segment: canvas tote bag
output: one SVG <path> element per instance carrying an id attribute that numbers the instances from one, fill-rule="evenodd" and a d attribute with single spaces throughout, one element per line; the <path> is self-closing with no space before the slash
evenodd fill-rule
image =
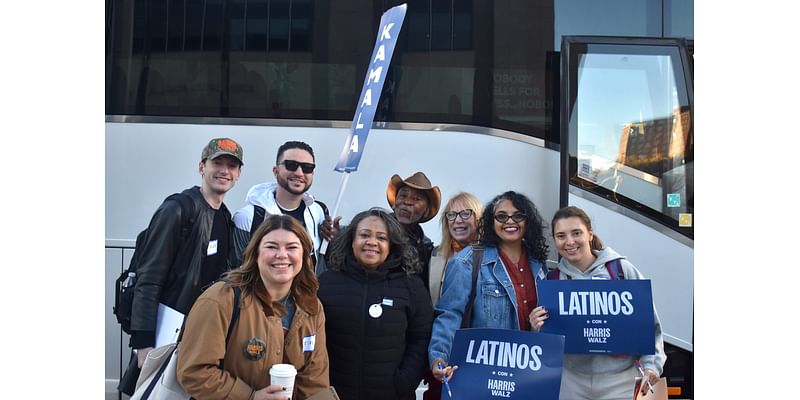
<path id="1" fill-rule="evenodd" d="M 177 342 L 153 349 L 149 352 L 143 364 L 139 378 L 137 381 L 136 390 L 130 400 L 189 400 L 191 396 L 186 393 L 177 381 L 176 371 L 177 355 L 179 347 Z"/>

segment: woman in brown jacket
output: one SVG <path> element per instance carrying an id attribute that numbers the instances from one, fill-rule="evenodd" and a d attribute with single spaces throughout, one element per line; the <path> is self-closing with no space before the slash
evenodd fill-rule
<path id="1" fill-rule="evenodd" d="M 269 369 L 275 364 L 293 364 L 297 371 L 292 399 L 304 399 L 329 386 L 329 369 L 325 330 L 325 319 L 322 307 L 316 296 L 318 287 L 311 261 L 311 240 L 303 227 L 292 216 L 274 215 L 267 218 L 254 234 L 244 252 L 242 266 L 229 272 L 200 296 L 188 315 L 178 357 L 177 373 L 179 382 L 192 397 L 204 400 L 209 399 L 275 400 L 288 398 L 277 385 L 270 385 Z M 233 287 L 241 288 L 240 316 L 233 329 L 227 345 L 225 339 L 231 319 L 233 303 Z"/>

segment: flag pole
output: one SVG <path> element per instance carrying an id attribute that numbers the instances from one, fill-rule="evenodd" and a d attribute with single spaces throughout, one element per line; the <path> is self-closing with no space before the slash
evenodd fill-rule
<path id="1" fill-rule="evenodd" d="M 332 215 L 335 216 L 339 215 L 338 213 L 339 207 L 349 179 L 350 173 L 349 171 L 345 171 L 342 175 L 342 179 L 336 201 L 334 207 Z M 327 239 L 324 239 L 321 245 L 320 250 L 320 254 L 326 254 L 327 248 L 329 243 Z"/>
<path id="2" fill-rule="evenodd" d="M 384 83 L 385 76 L 406 14 L 407 4 L 404 3 L 391 8 L 382 15 L 370 63 L 355 112 L 352 125 L 339 160 L 334 170 L 344 173 L 335 205 L 333 215 L 334 217 L 338 215 L 340 205 L 350 173 L 356 171 L 373 121 Z M 324 239 L 320 247 L 320 253 L 324 255 L 327 249 L 328 241 Z M 378 95 L 373 103 L 373 91 Z"/>

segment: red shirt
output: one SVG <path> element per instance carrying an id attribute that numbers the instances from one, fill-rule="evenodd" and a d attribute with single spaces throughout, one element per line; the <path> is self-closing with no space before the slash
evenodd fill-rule
<path id="1" fill-rule="evenodd" d="M 513 263 L 498 247 L 498 252 L 510 278 L 516 295 L 519 324 L 521 330 L 530 330 L 531 328 L 528 316 L 537 305 L 538 301 L 536 291 L 535 280 L 533 276 L 528 262 L 527 253 L 524 246 L 518 264 Z"/>

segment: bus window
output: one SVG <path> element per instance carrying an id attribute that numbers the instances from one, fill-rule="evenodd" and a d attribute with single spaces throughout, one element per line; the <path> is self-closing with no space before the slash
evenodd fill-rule
<path id="1" fill-rule="evenodd" d="M 690 101 L 692 88 L 687 84 L 679 46 L 654 45 L 604 44 L 592 43 L 569 47 L 571 90 L 568 108 L 569 151 L 573 169 L 569 173 L 571 184 L 593 192 L 634 209 L 692 238 L 693 214 L 693 118 Z"/>

